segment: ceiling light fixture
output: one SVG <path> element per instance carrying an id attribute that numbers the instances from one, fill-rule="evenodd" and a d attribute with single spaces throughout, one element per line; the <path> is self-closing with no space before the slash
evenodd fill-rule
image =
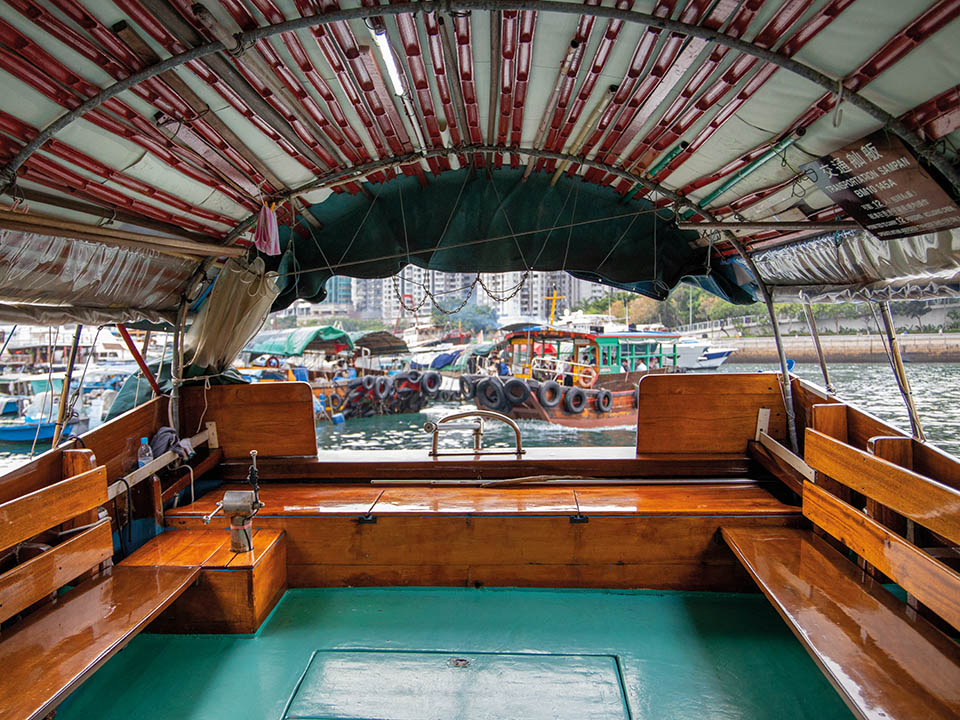
<path id="1" fill-rule="evenodd" d="M 371 31 L 374 40 L 387 67 L 388 74 L 394 89 L 395 94 L 402 97 L 406 92 L 404 84 L 398 68 L 394 54 L 390 45 L 386 30 L 385 29 L 377 31 Z"/>

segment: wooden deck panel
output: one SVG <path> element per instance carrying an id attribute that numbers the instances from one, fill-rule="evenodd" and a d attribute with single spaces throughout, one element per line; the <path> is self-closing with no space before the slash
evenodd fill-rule
<path id="1" fill-rule="evenodd" d="M 119 566 L 69 592 L 60 602 L 31 614 L 0 642 L 0 699 L 0 720 L 31 720 L 44 717 L 71 692 L 173 602 L 190 584 L 199 572 L 198 568 L 148 568 Z"/>
<path id="2" fill-rule="evenodd" d="M 223 531 L 202 530 L 188 533 L 164 532 L 148 541 L 123 561 L 123 565 L 129 566 L 152 567 L 200 567 L 208 564 L 208 560 L 225 544 L 229 547 L 229 534 Z"/>
<path id="3" fill-rule="evenodd" d="M 756 483 L 747 481 L 736 484 L 577 486 L 497 487 L 403 486 L 270 484 L 261 487 L 260 498 L 265 504 L 259 516 L 309 517 L 331 515 L 431 515 L 440 514 L 473 515 L 575 515 L 579 509 L 582 514 L 602 515 L 799 515 L 800 508 L 784 504 Z M 243 484 L 230 484 L 199 498 L 195 503 L 168 511 L 168 520 L 206 515 L 213 510 L 223 491 L 245 489 Z"/>
<path id="4" fill-rule="evenodd" d="M 138 551 L 120 565 L 143 567 L 158 563 L 166 567 L 199 568 L 197 580 L 171 607 L 150 626 L 150 632 L 197 633 L 254 633 L 281 597 L 287 586 L 286 548 L 282 530 L 255 528 L 253 537 L 254 551 L 247 553 L 231 552 L 229 532 L 226 527 L 189 530 L 168 530 L 150 541 L 145 552 Z"/>
<path id="5" fill-rule="evenodd" d="M 960 647 L 920 618 L 912 619 L 910 610 L 826 543 L 808 531 L 779 528 L 723 528 L 723 536 L 749 572 L 857 717 L 873 720 L 896 718 L 960 718 Z"/>

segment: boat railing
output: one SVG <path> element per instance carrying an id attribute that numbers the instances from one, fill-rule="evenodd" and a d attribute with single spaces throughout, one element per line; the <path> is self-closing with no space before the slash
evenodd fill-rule
<path id="1" fill-rule="evenodd" d="M 553 379 L 558 380 L 567 374 L 571 374 L 575 383 L 585 387 L 590 387 L 595 383 L 597 376 L 597 369 L 593 364 L 577 362 L 554 357 L 538 356 L 533 359 L 530 364 L 530 375 L 535 379 Z"/>
<path id="2" fill-rule="evenodd" d="M 442 418 L 436 422 L 430 421 L 424 424 L 424 430 L 432 435 L 432 447 L 429 453 L 430 457 L 437 457 L 441 455 L 492 455 L 499 454 L 516 455 L 519 459 L 525 452 L 522 446 L 521 430 L 513 419 L 501 413 L 488 410 L 473 410 L 457 413 Z M 484 431 L 484 418 L 505 422 L 515 433 L 515 450 L 482 449 L 482 439 Z M 473 432 L 473 451 L 460 451 L 454 450 L 439 452 L 439 435 L 441 427 L 450 430 L 467 430 Z M 456 420 L 462 420 L 468 418 L 476 418 L 473 423 L 455 423 Z"/>

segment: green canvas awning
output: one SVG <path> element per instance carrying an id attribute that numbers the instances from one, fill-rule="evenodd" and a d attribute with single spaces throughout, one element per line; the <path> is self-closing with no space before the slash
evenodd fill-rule
<path id="1" fill-rule="evenodd" d="M 299 356 L 307 352 L 337 352 L 345 349 L 352 350 L 354 345 L 347 333 L 333 326 L 319 326 L 263 331 L 244 347 L 244 352 L 249 352 L 257 355 L 264 354 L 280 356 Z"/>
<path id="2" fill-rule="evenodd" d="M 335 274 L 361 278 L 390 277 L 409 264 L 442 272 L 567 271 L 573 276 L 663 300 L 684 277 L 735 303 L 755 302 L 749 276 L 739 275 L 732 263 L 708 259 L 710 253 L 697 232 L 679 229 L 669 208 L 656 208 L 647 198 L 627 201 L 613 189 L 562 176 L 553 185 L 548 174 L 535 173 L 524 182 L 522 169 L 503 168 L 494 172 L 461 170 L 432 177 L 425 188 L 415 178 L 399 177 L 386 184 L 369 186 L 370 199 L 365 195 L 339 194 L 309 208 L 321 229 L 304 228 L 304 236 L 294 234 L 287 225 L 280 228 L 282 255 L 264 258 L 268 268 L 277 271 L 280 293 L 272 309 L 279 310 L 302 298 L 315 303 L 326 298 L 326 281 Z"/>

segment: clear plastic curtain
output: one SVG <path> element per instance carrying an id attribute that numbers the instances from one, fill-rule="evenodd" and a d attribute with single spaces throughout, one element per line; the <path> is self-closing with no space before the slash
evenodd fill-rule
<path id="1" fill-rule="evenodd" d="M 261 328 L 279 291 L 276 272 L 266 272 L 263 261 L 258 258 L 249 264 L 230 259 L 219 273 L 209 296 L 185 336 L 184 347 L 184 363 L 211 374 L 219 373 L 226 369 L 244 346 Z"/>

